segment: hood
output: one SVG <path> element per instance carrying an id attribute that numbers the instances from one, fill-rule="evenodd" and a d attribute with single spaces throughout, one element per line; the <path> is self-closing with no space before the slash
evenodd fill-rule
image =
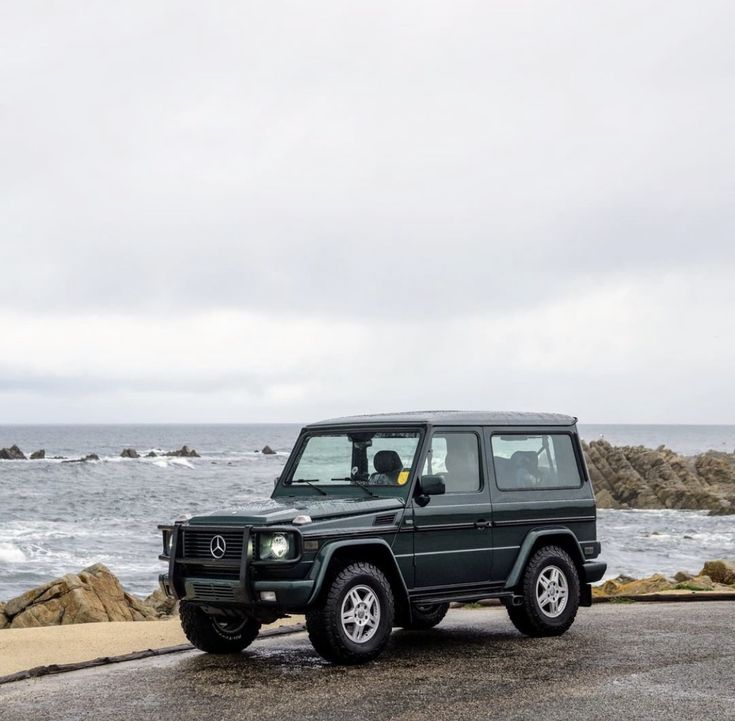
<path id="1" fill-rule="evenodd" d="M 406 502 L 401 498 L 365 498 L 325 498 L 313 499 L 309 498 L 299 499 L 273 499 L 255 500 L 243 506 L 213 512 L 193 517 L 188 521 L 189 525 L 207 525 L 211 524 L 236 525 L 275 525 L 291 523 L 297 515 L 309 515 L 314 521 L 356 515 L 360 515 L 403 508 Z"/>

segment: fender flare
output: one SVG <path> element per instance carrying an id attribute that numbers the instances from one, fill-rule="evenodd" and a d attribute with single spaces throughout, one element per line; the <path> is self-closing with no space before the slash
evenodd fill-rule
<path id="1" fill-rule="evenodd" d="M 584 557 L 579 542 L 575 534 L 569 529 L 565 527 L 557 527 L 530 531 L 526 536 L 522 544 L 515 562 L 507 579 L 505 586 L 506 590 L 514 589 L 519 582 L 524 569 L 529 558 L 533 547 L 540 538 L 552 536 L 564 536 L 572 540 L 577 550 L 577 558 L 573 559 L 577 565 L 582 566 Z M 580 577 L 580 583 L 584 583 L 584 578 Z"/>
<path id="2" fill-rule="evenodd" d="M 314 581 L 313 589 L 307 603 L 308 606 L 315 600 L 321 591 L 325 579 L 335 553 L 344 548 L 363 548 L 368 547 L 379 548 L 383 554 L 387 553 L 391 560 L 393 573 L 391 574 L 400 580 L 400 588 L 393 590 L 402 594 L 404 599 L 407 603 L 409 596 L 406 584 L 390 545 L 383 538 L 352 539 L 330 542 L 323 546 L 315 559 L 308 578 Z"/>

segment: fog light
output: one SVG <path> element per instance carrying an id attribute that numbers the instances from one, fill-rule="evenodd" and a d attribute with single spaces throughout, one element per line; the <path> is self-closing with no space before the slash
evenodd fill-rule
<path id="1" fill-rule="evenodd" d="M 276 602 L 276 591 L 264 591 L 259 594 L 261 601 L 268 602 Z"/>

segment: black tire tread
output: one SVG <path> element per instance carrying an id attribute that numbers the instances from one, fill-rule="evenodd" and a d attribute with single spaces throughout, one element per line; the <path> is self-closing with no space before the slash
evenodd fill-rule
<path id="1" fill-rule="evenodd" d="M 306 626 L 311 643 L 319 655 L 329 662 L 352 665 L 369 661 L 381 654 L 390 639 L 390 627 L 379 644 L 370 651 L 356 651 L 346 645 L 338 629 L 335 616 L 340 612 L 340 597 L 345 588 L 361 576 L 368 576 L 382 587 L 385 598 L 385 607 L 380 610 L 392 620 L 394 613 L 394 599 L 389 581 L 380 569 L 372 564 L 362 561 L 355 561 L 342 568 L 333 578 L 321 603 L 306 612 Z"/>
<path id="2" fill-rule="evenodd" d="M 510 620 L 519 632 L 527 636 L 538 637 L 560 636 L 568 630 L 574 622 L 579 605 L 580 597 L 580 583 L 576 567 L 573 560 L 563 548 L 556 546 L 550 545 L 539 548 L 533 555 L 527 564 L 522 577 L 521 586 L 524 601 L 521 606 L 508 606 L 507 609 Z M 541 567 L 549 563 L 552 558 L 561 559 L 568 566 L 567 579 L 570 593 L 568 604 L 569 613 L 565 613 L 562 623 L 554 623 L 542 616 L 535 603 L 535 579 Z"/>
<path id="3" fill-rule="evenodd" d="M 182 628 L 188 640 L 197 648 L 202 651 L 213 654 L 229 654 L 238 653 L 251 644 L 259 634 L 261 624 L 255 619 L 248 619 L 239 634 L 230 638 L 215 630 L 212 618 L 199 607 L 191 603 L 181 602 L 179 611 Z"/>
<path id="4" fill-rule="evenodd" d="M 407 630 L 427 630 L 432 628 L 441 623 L 449 609 L 449 603 L 438 604 L 429 612 L 418 609 L 416 606 L 412 607 L 412 621 L 401 624 L 401 627 Z"/>

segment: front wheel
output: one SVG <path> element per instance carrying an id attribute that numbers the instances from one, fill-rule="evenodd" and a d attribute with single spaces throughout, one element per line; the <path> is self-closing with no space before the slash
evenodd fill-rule
<path id="1" fill-rule="evenodd" d="M 533 554 L 524 571 L 521 586 L 523 600 L 520 606 L 507 606 L 510 619 L 516 628 L 523 634 L 536 637 L 562 635 L 572 624 L 579 606 L 580 596 L 580 583 L 576 567 L 570 556 L 562 548 L 555 546 L 544 546 Z"/>
<path id="2" fill-rule="evenodd" d="M 337 663 L 350 664 L 364 663 L 377 657 L 387 645 L 392 628 L 394 613 L 394 599 L 390 584 L 380 568 L 366 562 L 353 562 L 345 567 L 333 578 L 320 603 L 306 613 L 306 621 L 309 637 L 316 651 L 326 660 Z"/>
<path id="3" fill-rule="evenodd" d="M 217 654 L 229 654 L 238 653 L 253 642 L 259 633 L 261 625 L 257 620 L 247 617 L 233 618 L 212 616 L 207 614 L 199 607 L 187 602 L 182 602 L 180 608 L 180 617 L 182 628 L 189 641 L 197 648 L 208 653 Z"/>

